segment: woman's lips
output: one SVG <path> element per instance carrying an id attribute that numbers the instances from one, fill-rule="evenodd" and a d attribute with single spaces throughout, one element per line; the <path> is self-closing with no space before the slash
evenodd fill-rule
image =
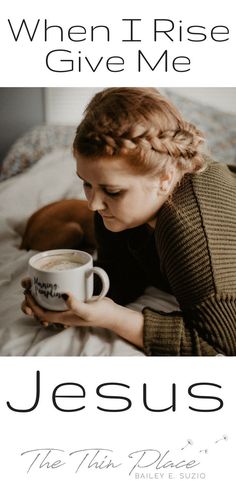
<path id="1" fill-rule="evenodd" d="M 103 217 L 101 218 L 110 219 L 115 218 L 113 216 L 102 214 L 104 213 L 99 212 L 99 214 Z"/>

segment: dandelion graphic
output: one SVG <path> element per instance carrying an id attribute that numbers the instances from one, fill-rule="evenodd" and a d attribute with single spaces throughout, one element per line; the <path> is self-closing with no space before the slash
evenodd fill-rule
<path id="1" fill-rule="evenodd" d="M 208 454 L 208 449 L 204 449 L 199 451 L 200 453 L 203 452 L 204 454 Z"/>
<path id="2" fill-rule="evenodd" d="M 191 446 L 194 444 L 192 440 L 191 439 L 187 439 L 187 444 L 183 447 L 180 449 L 183 450 L 188 446 L 190 445 Z"/>
<path id="3" fill-rule="evenodd" d="M 223 437 L 215 441 L 215 443 L 217 443 L 223 440 L 226 441 L 228 440 L 228 436 L 224 434 L 225 435 L 221 436 Z"/>

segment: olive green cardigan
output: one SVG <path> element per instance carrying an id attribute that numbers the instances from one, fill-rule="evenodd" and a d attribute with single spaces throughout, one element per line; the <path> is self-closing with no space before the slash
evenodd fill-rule
<path id="1" fill-rule="evenodd" d="M 146 225 L 118 233 L 113 233 L 105 228 L 102 220 L 98 214 L 94 217 L 98 244 L 98 263 L 109 273 L 111 285 L 108 295 L 121 304 L 125 304 L 135 299 L 149 285 L 154 285 L 173 294 L 179 302 L 180 311 L 168 313 L 156 311 L 148 307 L 143 308 L 144 320 L 144 350 L 147 355 L 176 356 L 200 355 L 207 356 L 219 354 L 236 355 L 236 167 L 209 161 L 207 169 L 202 173 L 185 175 L 181 183 L 175 190 L 172 196 L 158 212 L 156 226 L 154 232 Z"/>

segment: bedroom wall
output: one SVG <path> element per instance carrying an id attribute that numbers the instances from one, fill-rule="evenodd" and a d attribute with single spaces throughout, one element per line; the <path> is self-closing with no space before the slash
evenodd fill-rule
<path id="1" fill-rule="evenodd" d="M 84 88 L 80 89 L 74 88 L 47 88 L 45 91 L 45 118 L 47 123 L 51 124 L 55 123 L 60 124 L 78 124 L 82 115 L 84 109 L 90 98 L 98 91 L 103 88 Z M 175 93 L 193 100 L 196 100 L 204 105 L 208 105 L 229 113 L 236 113 L 236 88 L 171 88 Z"/>
<path id="2" fill-rule="evenodd" d="M 236 88 L 171 88 L 176 94 L 181 93 L 181 95 L 188 97 L 190 99 L 195 100 L 200 102 L 204 105 L 208 105 L 229 113 L 236 113 Z"/>
<path id="3" fill-rule="evenodd" d="M 0 88 L 0 113 L 1 111 L 0 120 L 0 163 L 9 148 L 14 141 L 29 128 L 33 126 L 44 122 L 44 93 L 42 88 Z"/>
<path id="4" fill-rule="evenodd" d="M 68 125 L 73 124 L 77 125 L 82 117 L 83 112 L 89 100 L 95 93 L 103 89 L 89 87 L 87 88 L 49 88 L 45 89 L 45 118 L 47 123 L 50 124 L 56 123 L 59 124 L 66 124 Z"/>

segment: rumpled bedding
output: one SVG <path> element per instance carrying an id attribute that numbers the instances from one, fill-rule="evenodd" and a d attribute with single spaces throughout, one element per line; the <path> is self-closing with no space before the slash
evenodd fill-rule
<path id="1" fill-rule="evenodd" d="M 36 251 L 27 252 L 19 249 L 21 239 L 27 220 L 32 213 L 44 205 L 61 199 L 72 198 L 84 198 L 81 182 L 75 174 L 75 163 L 68 149 L 61 148 L 45 155 L 34 165 L 29 169 L 5 181 L 0 184 L 0 244 L 1 248 L 0 265 L 0 356 L 143 356 L 144 354 L 138 349 L 109 331 L 104 329 L 92 328 L 69 328 L 64 330 L 54 327 L 44 328 L 34 319 L 23 314 L 20 308 L 23 298 L 23 291 L 20 284 L 21 279 L 27 275 L 27 261 Z M 179 309 L 175 298 L 150 286 L 137 301 L 129 305 L 132 309 L 141 310 L 145 306 L 164 311 L 171 311 Z"/>

